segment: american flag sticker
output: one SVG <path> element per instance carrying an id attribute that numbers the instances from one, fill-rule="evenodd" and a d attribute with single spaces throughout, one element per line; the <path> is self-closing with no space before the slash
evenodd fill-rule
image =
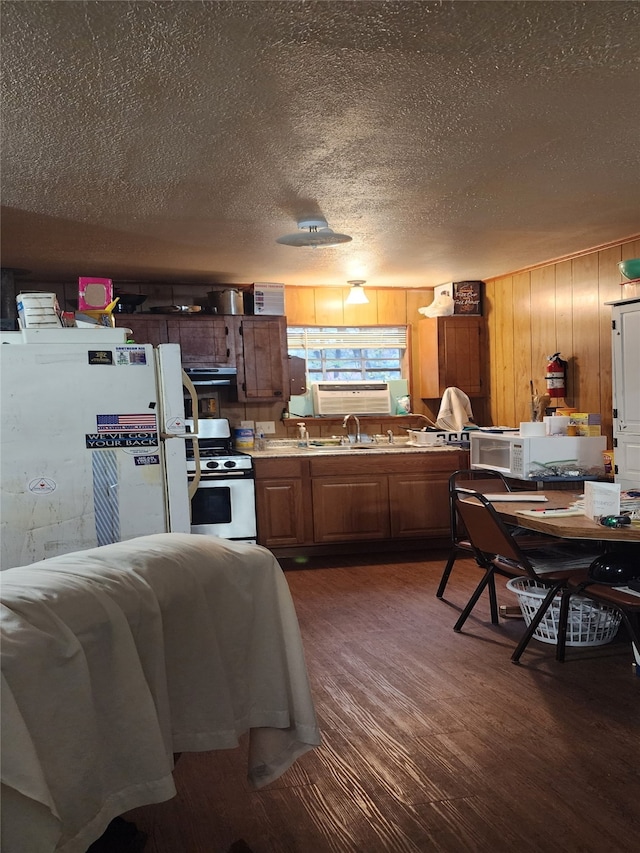
<path id="1" fill-rule="evenodd" d="M 117 432 L 154 431 L 157 429 L 155 413 L 146 413 L 142 414 L 111 414 L 97 415 L 97 432 Z"/>

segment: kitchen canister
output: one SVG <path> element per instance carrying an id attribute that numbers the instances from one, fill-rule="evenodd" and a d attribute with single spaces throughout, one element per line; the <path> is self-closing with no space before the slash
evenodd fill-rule
<path id="1" fill-rule="evenodd" d="M 250 428 L 234 428 L 234 440 L 235 448 L 239 450 L 249 450 L 253 449 L 255 440 L 254 435 L 254 430 Z"/>

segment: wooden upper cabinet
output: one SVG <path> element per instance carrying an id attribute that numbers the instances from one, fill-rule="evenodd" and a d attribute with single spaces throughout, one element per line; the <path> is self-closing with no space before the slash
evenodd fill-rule
<path id="1" fill-rule="evenodd" d="M 285 316 L 222 315 L 206 316 L 145 315 L 139 314 L 118 318 L 118 325 L 132 328 L 135 343 L 150 343 L 156 346 L 162 343 L 176 343 L 180 345 L 183 366 L 204 366 L 227 365 L 238 367 L 237 392 L 239 402 L 287 402 L 290 396 L 289 361 L 287 351 L 286 329 L 287 323 Z"/>
<path id="2" fill-rule="evenodd" d="M 132 337 L 136 343 L 149 343 L 155 346 L 165 343 L 176 343 L 180 345 L 182 362 L 185 366 L 198 365 L 232 365 L 236 362 L 233 344 L 233 328 L 230 322 L 234 319 L 221 316 L 182 316 L 145 314 L 119 315 L 117 322 L 118 327 L 129 327 L 133 333 Z"/>
<path id="3" fill-rule="evenodd" d="M 419 321 L 420 397 L 424 399 L 433 399 L 440 398 L 447 387 L 458 387 L 470 397 L 482 397 L 486 394 L 483 381 L 485 365 L 485 347 L 484 318 L 479 316 L 454 316 L 447 317 L 427 318 Z"/>
<path id="4" fill-rule="evenodd" d="M 166 317 L 147 314 L 149 315 L 135 314 L 127 315 L 117 315 L 116 323 L 118 328 L 129 328 L 132 332 L 131 336 L 135 343 L 144 344 L 150 344 L 157 346 L 168 342 Z"/>
<path id="5" fill-rule="evenodd" d="M 290 395 L 289 366 L 288 362 L 286 332 L 287 322 L 285 316 L 264 316 L 242 315 L 235 318 L 235 340 L 236 364 L 238 372 L 237 383 L 238 400 L 256 402 L 288 401 Z"/>
<path id="6" fill-rule="evenodd" d="M 168 342 L 180 344 L 182 355 L 182 363 L 186 366 L 196 365 L 200 366 L 233 365 L 235 360 L 233 344 L 233 328 L 231 322 L 233 318 L 224 316 L 188 316 L 182 317 L 170 316 L 166 318 Z"/>

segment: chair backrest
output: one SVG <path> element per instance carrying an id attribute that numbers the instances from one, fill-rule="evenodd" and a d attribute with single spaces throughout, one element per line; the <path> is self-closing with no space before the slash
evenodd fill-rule
<path id="1" fill-rule="evenodd" d="M 449 478 L 449 494 L 450 528 L 452 543 L 455 544 L 461 540 L 469 538 L 464 525 L 455 509 L 454 493 L 457 488 L 465 488 L 482 493 L 495 493 L 512 491 L 506 479 L 501 473 L 479 469 L 460 469 L 451 474 Z"/>
<path id="2" fill-rule="evenodd" d="M 482 494 L 471 489 L 454 488 L 453 492 L 454 510 L 460 517 L 465 527 L 470 543 L 483 564 L 498 555 L 514 562 L 527 574 L 535 578 L 537 575 L 533 566 L 518 544 L 516 539 L 502 521 L 489 500 Z"/>

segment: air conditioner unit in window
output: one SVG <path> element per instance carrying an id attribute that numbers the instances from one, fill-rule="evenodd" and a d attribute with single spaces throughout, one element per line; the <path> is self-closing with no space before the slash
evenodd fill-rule
<path id="1" fill-rule="evenodd" d="M 387 415 L 391 413 L 391 400 L 388 383 L 384 382 L 358 381 L 346 381 L 344 382 L 317 382 L 312 384 L 312 395 L 314 415 L 321 416 L 338 416 L 352 413 L 357 415 L 364 414 L 376 414 Z"/>

